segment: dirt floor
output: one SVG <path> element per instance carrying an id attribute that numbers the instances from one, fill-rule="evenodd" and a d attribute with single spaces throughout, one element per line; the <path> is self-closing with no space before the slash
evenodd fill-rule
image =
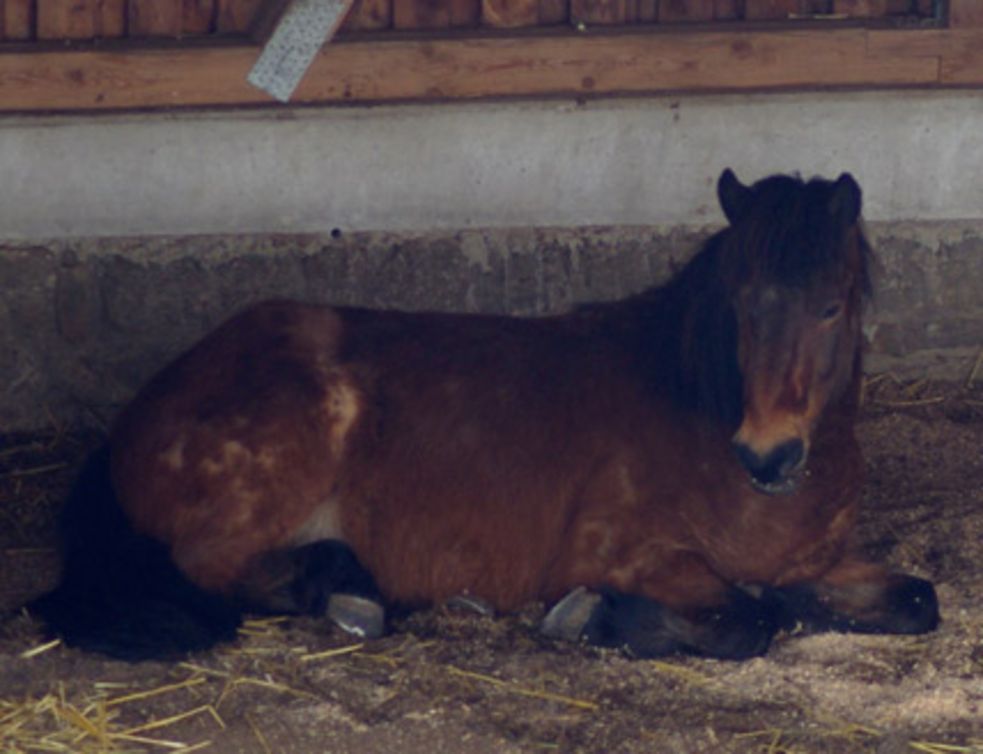
<path id="1" fill-rule="evenodd" d="M 660 661 L 632 661 L 612 652 L 550 642 L 536 634 L 542 606 L 508 618 L 488 618 L 444 608 L 413 615 L 385 639 L 361 644 L 321 621 L 275 619 L 248 623 L 238 643 L 176 663 L 125 664 L 46 644 L 37 623 L 18 606 L 53 583 L 58 563 L 52 544 L 53 510 L 93 437 L 0 438 L 0 752 L 67 751 L 360 752 L 469 752 L 878 752 L 983 753 L 983 418 L 983 385 L 901 384 L 884 375 L 869 381 L 865 413 L 859 430 L 871 470 L 859 539 L 871 555 L 936 582 L 943 610 L 943 627 L 925 637 L 779 636 L 767 657 L 739 663 L 675 657 Z"/>

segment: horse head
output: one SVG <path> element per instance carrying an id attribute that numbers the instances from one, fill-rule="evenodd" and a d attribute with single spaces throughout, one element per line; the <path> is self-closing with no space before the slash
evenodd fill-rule
<path id="1" fill-rule="evenodd" d="M 844 173 L 835 181 L 774 176 L 745 187 L 728 168 L 718 180 L 718 198 L 730 225 L 721 238 L 723 275 L 737 323 L 737 363 L 742 379 L 743 414 L 733 440 L 736 453 L 757 488 L 768 493 L 792 492 L 808 458 L 811 439 L 826 410 L 855 384 L 860 370 L 862 304 L 870 291 L 869 265 L 870 249 L 860 224 L 861 189 L 851 175 Z"/>

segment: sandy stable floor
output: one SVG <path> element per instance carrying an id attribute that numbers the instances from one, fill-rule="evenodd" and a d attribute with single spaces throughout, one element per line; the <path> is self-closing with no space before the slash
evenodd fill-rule
<path id="1" fill-rule="evenodd" d="M 543 608 L 534 604 L 518 616 L 488 618 L 441 608 L 412 615 L 385 639 L 361 644 L 321 621 L 275 619 L 248 623 L 237 643 L 175 663 L 124 664 L 45 644 L 38 625 L 18 606 L 54 583 L 58 558 L 51 545 L 54 513 L 75 468 L 95 439 L 51 433 L 43 437 L 0 437 L 0 752 L 205 751 L 241 754 L 248 752 L 406 752 L 769 752 L 983 753 L 983 387 L 924 383 L 902 385 L 883 375 L 870 380 L 860 434 L 871 471 L 858 539 L 870 554 L 937 583 L 945 620 L 939 631 L 925 637 L 779 636 L 768 656 L 739 664 L 678 656 L 659 661 L 632 661 L 612 652 L 550 642 L 535 632 Z"/>

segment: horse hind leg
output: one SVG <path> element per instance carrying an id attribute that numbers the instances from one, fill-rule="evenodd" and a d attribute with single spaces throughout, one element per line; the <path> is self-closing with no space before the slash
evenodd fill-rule
<path id="1" fill-rule="evenodd" d="M 375 638 L 383 634 L 385 629 L 385 611 L 380 593 L 372 576 L 360 563 L 351 548 L 341 540 L 321 540 L 298 547 L 269 551 L 253 559 L 238 586 L 237 595 L 248 611 L 327 616 L 346 631 L 364 638 Z"/>
<path id="2" fill-rule="evenodd" d="M 818 580 L 765 589 L 763 598 L 776 606 L 783 628 L 807 632 L 829 631 L 886 634 L 920 634 L 935 630 L 940 620 L 937 596 L 931 582 L 910 575 L 889 573 L 883 567 L 847 558 Z"/>

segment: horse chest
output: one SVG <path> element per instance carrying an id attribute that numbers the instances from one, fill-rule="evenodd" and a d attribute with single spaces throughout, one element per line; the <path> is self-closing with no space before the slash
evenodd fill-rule
<path id="1" fill-rule="evenodd" d="M 692 530 L 712 568 L 729 581 L 752 583 L 785 583 L 791 580 L 817 577 L 840 558 L 855 519 L 859 489 L 850 484 L 834 487 L 819 480 L 808 484 L 794 494 L 780 497 L 764 495 L 747 488 L 738 490 L 731 498 L 710 500 L 706 515 Z"/>

